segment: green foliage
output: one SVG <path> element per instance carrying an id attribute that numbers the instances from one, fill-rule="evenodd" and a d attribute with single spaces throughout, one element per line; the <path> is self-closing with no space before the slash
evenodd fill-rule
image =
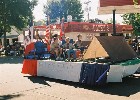
<path id="1" fill-rule="evenodd" d="M 51 21 L 55 21 L 57 17 L 58 18 L 59 17 L 61 19 L 63 17 L 66 19 L 68 15 L 71 15 L 73 18 L 73 20 L 78 21 L 82 21 L 83 16 L 82 5 L 79 0 L 52 0 L 44 7 L 45 11 L 45 14 L 50 16 L 51 20 Z"/>
<path id="2" fill-rule="evenodd" d="M 133 0 L 134 4 L 134 5 L 138 5 L 138 0 Z"/>
<path id="3" fill-rule="evenodd" d="M 8 32 L 11 31 L 11 26 L 15 26 L 17 29 L 21 29 L 26 26 L 27 26 L 28 19 L 29 19 L 33 18 L 32 13 L 32 11 L 35 5 L 37 5 L 37 0 L 31 0 L 33 1 L 29 0 L 0 0 L 0 37 L 3 33 L 4 35 L 4 32 Z"/>
<path id="4" fill-rule="evenodd" d="M 111 18 L 106 20 L 105 19 L 104 23 L 109 24 L 113 24 L 113 19 Z M 118 23 L 116 19 L 115 21 L 116 25 Z"/>
<path id="5" fill-rule="evenodd" d="M 34 25 L 37 26 L 46 25 L 46 22 L 44 20 L 40 20 L 38 21 L 34 21 Z"/>
<path id="6" fill-rule="evenodd" d="M 124 21 L 124 24 L 132 25 L 133 26 L 133 30 L 135 31 L 133 31 L 136 36 L 140 36 L 140 14 L 138 13 L 133 13 L 129 14 L 125 14 L 122 16 Z"/>

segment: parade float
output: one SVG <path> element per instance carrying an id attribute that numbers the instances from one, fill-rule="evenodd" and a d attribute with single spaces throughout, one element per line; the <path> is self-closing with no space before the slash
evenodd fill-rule
<path id="1" fill-rule="evenodd" d="M 107 82 L 122 82 L 122 78 L 131 75 L 135 73 L 139 66 L 139 64 L 140 60 L 138 59 L 136 54 L 133 50 L 128 44 L 122 36 L 94 36 L 88 48 L 84 54 L 83 57 L 82 61 L 75 62 L 71 62 L 59 61 L 52 60 L 48 57 L 40 60 L 34 59 L 24 59 L 23 64 L 22 73 L 27 74 L 29 74 L 33 76 L 42 76 L 57 79 L 75 82 L 79 82 L 84 84 L 93 85 L 99 85 L 104 84 Z M 28 35 L 25 36 L 25 32 L 24 34 L 26 46 L 24 54 L 27 55 L 34 49 L 34 43 L 33 39 L 27 41 L 28 37 Z M 35 37 L 34 34 L 38 33 L 37 31 L 45 30 L 45 33 L 41 33 L 41 34 L 45 34 L 45 38 L 47 36 L 49 39 L 50 37 L 47 33 L 47 31 L 48 27 L 44 26 L 34 26 L 34 29 L 30 32 L 29 32 L 31 36 L 29 37 Z M 129 64 L 129 59 L 132 63 Z M 29 42 L 31 43 L 26 43 Z"/>
<path id="2" fill-rule="evenodd" d="M 137 57 L 137 55 L 134 51 L 128 44 L 122 36 L 97 36 L 93 35 L 92 40 L 83 56 L 81 61 L 75 62 L 71 62 L 59 61 L 51 60 L 49 57 L 41 60 L 33 59 L 24 59 L 23 64 L 22 73 L 27 74 L 29 74 L 33 76 L 41 76 L 51 78 L 68 81 L 74 82 L 78 82 L 83 84 L 92 85 L 102 85 L 108 82 L 122 82 L 122 78 L 133 74 L 136 72 L 140 65 L 140 61 Z M 50 30 L 48 35 L 48 27 L 51 28 L 52 26 L 50 25 L 48 26 L 38 27 L 33 27 L 30 33 L 30 42 L 28 41 L 30 43 L 27 43 L 27 39 L 29 39 L 28 34 L 26 37 L 24 33 L 25 39 L 25 43 L 27 44 L 25 49 L 25 54 L 29 55 L 28 54 L 29 52 L 34 49 L 34 44 L 33 40 L 34 34 L 38 33 L 37 31 L 41 28 L 45 29 L 47 38 L 50 38 Z M 101 1 L 108 1 L 106 0 L 100 0 L 101 5 L 101 7 L 99 13 L 104 12 L 102 8 L 102 3 Z M 94 30 L 94 26 L 93 24 L 91 29 L 88 30 Z M 84 30 L 87 31 L 87 28 L 83 27 Z M 115 5 L 118 6 L 122 6 L 120 3 L 119 5 Z M 111 0 L 107 0 L 112 2 L 115 2 Z M 113 33 L 113 28 L 111 32 Z M 64 31 L 66 28 L 65 26 Z"/>

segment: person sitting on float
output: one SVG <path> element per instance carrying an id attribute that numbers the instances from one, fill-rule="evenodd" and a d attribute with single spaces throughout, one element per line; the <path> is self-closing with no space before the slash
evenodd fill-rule
<path id="1" fill-rule="evenodd" d="M 79 39 L 76 40 L 74 46 L 75 44 L 76 49 L 80 49 L 80 50 L 82 54 L 87 47 L 86 45 L 84 48 L 82 40 L 82 35 L 80 34 L 76 37 Z"/>
<path id="2" fill-rule="evenodd" d="M 76 53 L 74 49 L 75 47 L 71 42 L 70 44 L 70 40 L 68 36 L 66 39 L 66 43 L 63 45 L 63 49 L 65 49 L 68 56 L 68 60 L 70 60 L 70 54 L 73 54 L 73 59 L 76 60 Z"/>
<path id="3" fill-rule="evenodd" d="M 62 41 L 59 40 L 59 38 L 58 34 L 54 34 L 52 37 L 52 39 L 51 43 L 55 42 L 54 41 L 54 38 L 57 38 L 58 40 L 59 45 L 62 45 Z"/>
<path id="4" fill-rule="evenodd" d="M 58 42 L 58 38 L 54 37 L 53 40 L 54 40 L 51 44 L 50 49 L 52 54 L 55 54 L 56 58 L 56 60 L 61 60 L 62 59 L 61 56 L 62 52 L 62 48 L 60 48 L 60 46 Z"/>

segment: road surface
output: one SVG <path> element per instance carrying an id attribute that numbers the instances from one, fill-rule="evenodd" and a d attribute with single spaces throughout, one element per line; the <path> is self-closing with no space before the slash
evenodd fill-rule
<path id="1" fill-rule="evenodd" d="M 84 86 L 80 84 L 76 83 L 69 82 L 52 79 L 41 77 L 34 77 L 29 75 L 25 75 L 21 73 L 22 67 L 22 61 L 23 59 L 19 57 L 13 57 L 15 58 L 9 57 L 10 58 L 1 57 L 0 60 L 0 100 L 140 100 L 140 76 L 138 75 L 133 76 L 129 77 L 123 79 L 123 83 L 109 83 L 105 86 L 101 87 L 96 87 Z"/>

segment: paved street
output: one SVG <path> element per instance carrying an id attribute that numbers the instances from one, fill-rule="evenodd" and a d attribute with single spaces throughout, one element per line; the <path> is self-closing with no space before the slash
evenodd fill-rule
<path id="1" fill-rule="evenodd" d="M 63 81 L 51 79 L 40 77 L 33 77 L 29 75 L 25 75 L 21 73 L 22 67 L 22 59 L 20 58 L 14 58 L 14 60 L 11 56 L 11 58 L 0 58 L 0 100 L 120 100 L 140 100 L 140 76 L 138 75 L 133 76 L 123 79 L 123 83 L 110 83 L 105 86 L 101 87 L 90 87 L 81 85 L 77 83 L 75 83 Z"/>

